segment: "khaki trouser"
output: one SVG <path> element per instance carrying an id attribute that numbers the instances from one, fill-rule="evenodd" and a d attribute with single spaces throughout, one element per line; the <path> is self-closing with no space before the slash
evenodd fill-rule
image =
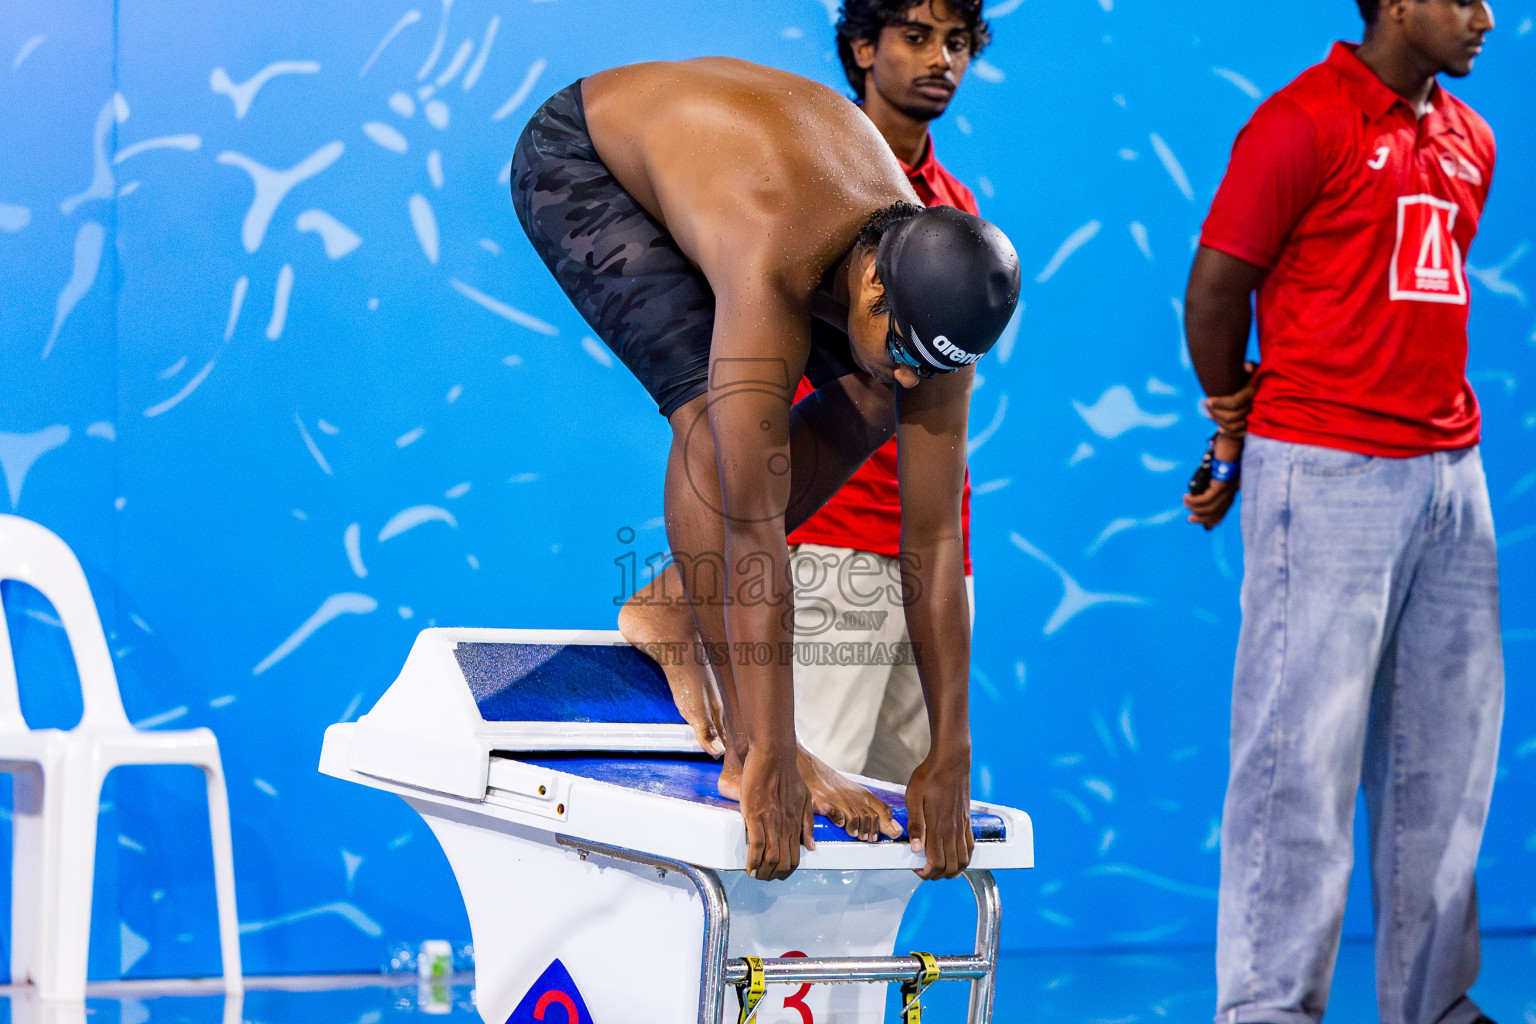
<path id="1" fill-rule="evenodd" d="M 833 768 L 904 785 L 929 751 L 930 735 L 925 701 L 917 669 L 906 650 L 909 641 L 900 594 L 898 561 L 888 556 L 810 543 L 790 547 L 795 573 L 797 615 L 795 681 L 795 717 L 798 740 Z M 965 577 L 974 625 L 974 581 Z"/>

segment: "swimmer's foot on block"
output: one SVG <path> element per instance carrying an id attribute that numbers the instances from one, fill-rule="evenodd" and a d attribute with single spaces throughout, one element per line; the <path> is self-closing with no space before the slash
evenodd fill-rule
<path id="1" fill-rule="evenodd" d="M 618 624 L 619 631 L 631 645 L 653 657 L 660 665 L 680 714 L 694 730 L 701 748 L 718 758 L 725 754 L 723 701 L 711 670 L 694 655 L 697 649 L 695 626 L 688 605 L 671 601 L 665 595 L 664 574 L 677 572 L 675 566 L 670 566 L 650 584 L 635 593 L 620 610 Z M 673 592 L 681 593 L 681 579 L 670 580 Z"/>
<path id="2" fill-rule="evenodd" d="M 815 813 L 825 816 L 850 834 L 869 842 L 877 842 L 882 833 L 892 839 L 900 839 L 904 830 L 895 820 L 890 807 L 864 787 L 848 779 L 801 746 L 798 759 L 800 773 L 811 795 Z"/>
<path id="3" fill-rule="evenodd" d="M 719 785 L 722 797 L 740 801 L 742 764 L 734 755 L 727 756 L 723 703 L 711 669 L 692 655 L 698 637 L 689 607 L 666 598 L 667 592 L 682 593 L 682 581 L 674 564 L 626 602 L 619 614 L 619 631 L 632 646 L 652 654 L 661 667 L 679 712 L 695 732 L 702 747 L 716 757 L 725 757 Z M 847 779 L 801 746 L 798 755 L 799 772 L 811 796 L 814 810 L 858 838 L 873 842 L 882 834 L 898 840 L 904 833 L 886 804 L 863 787 Z"/>
<path id="4" fill-rule="evenodd" d="M 865 841 L 876 842 L 882 833 L 892 839 L 901 839 L 904 829 L 895 819 L 889 806 L 864 787 L 848 779 L 800 745 L 798 749 L 798 766 L 801 777 L 810 793 L 814 812 L 827 818 L 853 836 Z M 741 794 L 741 762 L 731 756 L 726 756 L 718 784 L 722 796 L 739 802 Z"/>

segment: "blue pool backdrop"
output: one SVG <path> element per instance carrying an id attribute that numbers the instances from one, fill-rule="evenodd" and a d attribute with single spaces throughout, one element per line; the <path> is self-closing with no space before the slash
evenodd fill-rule
<path id="1" fill-rule="evenodd" d="M 128 714 L 144 728 L 211 726 L 228 768 L 246 968 L 254 973 L 378 970 L 399 946 L 434 937 L 468 941 L 467 923 L 446 860 L 402 801 L 317 774 L 322 730 L 364 712 L 389 684 L 422 626 L 612 627 L 622 558 L 664 550 L 660 497 L 667 430 L 639 386 L 592 337 L 522 238 L 507 197 L 506 161 L 518 130 L 541 99 L 583 74 L 621 63 L 729 53 L 843 87 L 830 32 L 832 1 L 400 0 L 367 4 L 276 0 L 11 0 L 0 26 L 0 507 L 48 524 L 80 553 L 107 622 Z M 1178 498 L 1208 431 L 1181 339 L 1180 304 L 1195 238 L 1236 132 L 1260 100 L 1360 28 L 1353 1 L 1002 0 L 991 5 L 996 39 L 934 131 L 938 154 L 1017 244 L 1026 275 L 1020 316 L 979 374 L 970 437 L 978 607 L 973 677 L 976 794 L 1028 809 L 1037 827 L 1038 868 L 1005 879 L 1007 949 L 1210 942 L 1241 550 L 1233 523 L 1208 534 L 1183 522 Z M 1486 463 L 1501 539 L 1510 704 L 1480 879 L 1486 928 L 1536 927 L 1536 585 L 1536 239 L 1535 0 L 1508 0 L 1475 75 L 1454 86 L 1498 131 L 1499 171 L 1468 268 L 1473 282 L 1471 376 L 1484 403 Z M 217 960 L 205 814 L 194 770 L 118 771 L 103 794 L 91 974 L 101 978 L 212 972 Z M 50 609 L 15 585 L 5 595 L 33 725 L 70 725 L 80 711 Z M 965 897 L 942 884 L 918 893 L 902 940 L 939 948 L 969 941 Z M 1357 878 L 1348 931 L 1369 930 L 1369 894 Z"/>

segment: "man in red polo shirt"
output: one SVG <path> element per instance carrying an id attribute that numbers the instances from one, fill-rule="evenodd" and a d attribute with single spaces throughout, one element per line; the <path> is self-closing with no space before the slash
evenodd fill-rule
<path id="1" fill-rule="evenodd" d="M 898 561 L 902 517 L 897 479 L 897 446 L 894 438 L 877 451 L 833 498 L 789 536 L 796 588 L 795 718 L 799 741 L 833 768 L 904 784 L 929 751 L 930 733 L 924 696 L 909 648 Z M 978 0 L 845 0 L 836 29 L 839 55 L 856 98 L 902 164 L 919 198 L 928 206 L 949 205 L 979 216 L 974 194 L 936 161 L 928 125 L 945 111 L 972 58 L 990 41 Z M 967 591 L 975 601 L 969 550 L 969 481 L 961 495 Z M 810 393 L 809 382 L 802 380 L 796 400 Z"/>
<path id="2" fill-rule="evenodd" d="M 1219 524 L 1243 479 L 1243 615 L 1234 680 L 1231 767 L 1223 821 L 1218 933 L 1218 1023 L 1315 1024 L 1325 1010 L 1352 866 L 1355 793 L 1363 785 L 1369 811 L 1379 1013 L 1384 1024 L 1472 1024 L 1485 1018 L 1467 995 L 1479 965 L 1474 871 L 1493 783 L 1504 696 L 1494 531 L 1478 448 L 1481 416 L 1465 374 L 1469 292 L 1465 263 L 1494 171 L 1494 141 L 1486 122 L 1437 84 L 1435 75 L 1466 76 L 1494 20 L 1485 0 L 1358 0 L 1367 28 L 1359 47 L 1344 44 L 1260 106 L 1240 135 L 1206 223 L 1188 287 L 1186 326 L 1193 363 L 1220 424 L 1211 484 L 1185 500 L 1193 522 Z M 1255 290 L 1262 361 L 1250 383 L 1243 362 Z"/>

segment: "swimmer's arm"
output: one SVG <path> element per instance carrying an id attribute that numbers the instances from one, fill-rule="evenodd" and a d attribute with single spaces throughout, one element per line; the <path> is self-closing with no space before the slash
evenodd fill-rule
<path id="1" fill-rule="evenodd" d="M 779 644 L 791 640 L 783 613 L 791 598 L 785 584 L 788 552 L 784 519 L 791 492 L 789 418 L 794 388 L 802 372 L 809 341 L 807 317 L 780 290 L 753 282 L 727 291 L 717 286 L 717 307 L 710 363 L 709 424 L 715 443 L 720 489 L 718 500 L 708 502 L 721 509 L 726 573 L 730 601 L 724 614 L 733 651 L 732 666 L 743 701 L 748 737 L 755 742 L 794 748 L 791 668 L 774 657 L 768 665 L 736 657 L 736 644 Z"/>
<path id="2" fill-rule="evenodd" d="M 970 369 L 936 377 L 910 390 L 898 390 L 898 447 L 902 513 L 901 560 L 906 619 L 927 704 L 932 736 L 931 751 L 908 785 L 909 826 L 914 842 L 926 855 L 926 865 L 918 873 L 924 878 L 953 877 L 968 865 L 974 840 L 969 825 L 970 738 L 968 696 L 970 657 L 970 609 L 964 581 L 964 548 L 960 513 L 965 474 L 968 404 L 974 371 Z"/>
<path id="3" fill-rule="evenodd" d="M 747 830 L 749 871 L 757 877 L 784 877 L 798 865 L 800 844 L 813 845 L 811 799 L 798 773 L 791 660 L 780 655 L 791 648 L 785 512 L 790 493 L 789 411 L 795 385 L 803 370 L 809 342 L 807 314 L 768 272 L 712 282 L 717 298 L 710 362 L 709 425 L 715 444 L 718 481 L 705 480 L 704 504 L 718 510 L 728 605 L 724 610 L 732 691 L 741 720 L 731 737 L 743 761 L 742 808 Z"/>

